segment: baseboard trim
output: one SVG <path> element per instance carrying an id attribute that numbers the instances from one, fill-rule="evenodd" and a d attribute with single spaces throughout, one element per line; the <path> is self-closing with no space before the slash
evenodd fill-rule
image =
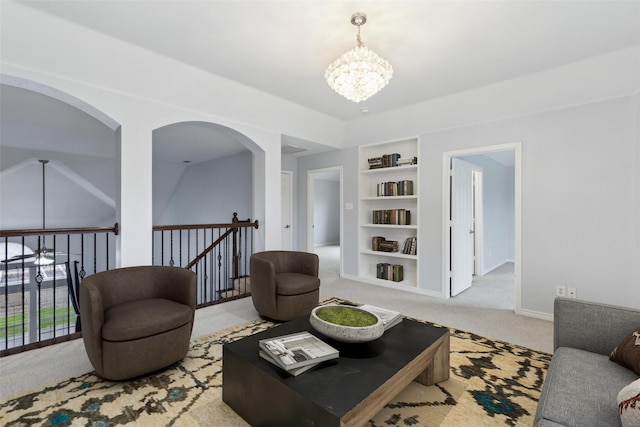
<path id="1" fill-rule="evenodd" d="M 549 313 L 540 312 L 531 310 L 523 309 L 520 310 L 515 312 L 518 314 L 529 317 L 537 318 L 542 320 L 553 321 L 553 315 Z"/>

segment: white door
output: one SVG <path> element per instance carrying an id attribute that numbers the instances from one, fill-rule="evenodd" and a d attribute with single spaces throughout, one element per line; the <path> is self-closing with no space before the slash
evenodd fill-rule
<path id="1" fill-rule="evenodd" d="M 292 172 L 286 171 L 282 171 L 281 174 L 281 244 L 283 250 L 291 250 L 292 246 L 292 229 L 291 225 L 292 215 Z"/>
<path id="2" fill-rule="evenodd" d="M 473 183 L 472 172 L 474 168 L 471 164 L 457 158 L 452 158 L 451 205 L 451 297 L 471 287 L 474 264 L 474 259 L 473 217 L 472 213 L 473 205 Z"/>

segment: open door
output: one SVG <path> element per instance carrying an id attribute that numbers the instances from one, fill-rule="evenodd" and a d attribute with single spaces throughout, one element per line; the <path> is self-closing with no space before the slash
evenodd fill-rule
<path id="1" fill-rule="evenodd" d="M 452 158 L 451 167 L 451 249 L 451 297 L 456 295 L 471 287 L 474 267 L 474 240 L 473 235 L 474 231 L 473 216 L 473 172 L 474 166 L 469 163 L 457 158 Z"/>

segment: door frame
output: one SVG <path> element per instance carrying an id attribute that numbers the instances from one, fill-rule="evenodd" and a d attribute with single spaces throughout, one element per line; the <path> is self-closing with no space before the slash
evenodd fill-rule
<path id="1" fill-rule="evenodd" d="M 451 199 L 450 164 L 453 157 L 483 154 L 499 151 L 513 150 L 515 162 L 514 173 L 514 244 L 515 266 L 515 295 L 514 308 L 516 313 L 521 313 L 521 284 L 522 258 L 521 254 L 522 218 L 522 142 L 509 143 L 455 150 L 443 152 L 442 175 L 442 205 L 443 209 L 442 216 L 442 273 L 441 294 L 443 298 L 447 299 L 451 297 L 449 283 L 450 276 L 449 267 L 451 259 L 451 246 L 449 229 L 450 225 Z"/>
<path id="2" fill-rule="evenodd" d="M 472 185 L 473 197 L 473 210 L 474 250 L 474 274 L 478 276 L 484 275 L 483 262 L 483 204 L 483 168 L 474 165 L 474 170 L 472 171 L 473 181 Z"/>
<path id="3" fill-rule="evenodd" d="M 286 250 L 287 246 L 290 251 L 293 247 L 293 236 L 294 232 L 293 223 L 293 191 L 294 193 L 293 184 L 293 172 L 291 171 L 281 170 L 281 181 L 283 175 L 287 175 L 289 178 L 289 185 L 288 204 L 289 208 L 287 213 L 289 218 L 290 226 L 289 238 L 289 242 L 281 242 L 281 246 Z M 281 197 L 284 198 L 284 195 L 281 194 Z M 282 236 L 282 229 L 281 234 Z"/>
<path id="4" fill-rule="evenodd" d="M 340 276 L 343 277 L 343 258 L 342 254 L 343 246 L 343 228 L 344 224 L 343 211 L 343 182 L 343 166 L 336 166 L 332 167 L 329 167 L 317 169 L 312 169 L 307 171 L 307 243 L 307 252 L 314 252 L 315 248 L 314 241 L 314 187 L 315 189 L 314 183 L 317 174 L 318 175 L 334 171 L 339 173 L 339 206 L 340 212 L 339 216 L 340 220 L 339 228 L 340 242 Z"/>

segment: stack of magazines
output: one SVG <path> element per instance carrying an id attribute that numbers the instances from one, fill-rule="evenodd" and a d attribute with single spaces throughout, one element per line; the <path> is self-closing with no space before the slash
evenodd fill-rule
<path id="1" fill-rule="evenodd" d="M 264 359 L 283 369 L 292 375 L 296 376 L 314 367 L 322 362 L 339 357 L 339 351 L 332 347 L 307 331 L 297 333 L 276 337 L 259 341 L 259 355 Z"/>
<path id="2" fill-rule="evenodd" d="M 401 314 L 398 312 L 391 310 L 374 306 L 368 304 L 364 304 L 359 306 L 359 308 L 365 310 L 378 316 L 382 320 L 384 327 L 385 331 L 401 322 L 403 318 Z"/>

